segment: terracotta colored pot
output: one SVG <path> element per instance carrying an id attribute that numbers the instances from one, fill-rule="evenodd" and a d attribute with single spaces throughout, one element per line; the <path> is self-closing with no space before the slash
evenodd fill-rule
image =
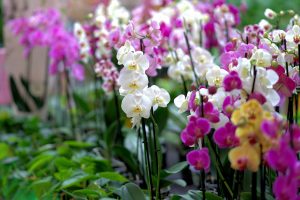
<path id="1" fill-rule="evenodd" d="M 8 76 L 5 70 L 5 55 L 6 53 L 4 48 L 1 48 L 0 51 L 0 105 L 7 105 L 11 103 L 12 103 L 12 101 L 9 84 L 8 77 Z"/>

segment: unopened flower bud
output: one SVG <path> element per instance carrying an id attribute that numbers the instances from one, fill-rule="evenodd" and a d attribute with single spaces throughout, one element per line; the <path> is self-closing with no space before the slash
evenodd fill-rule
<path id="1" fill-rule="evenodd" d="M 296 13 L 292 10 L 289 10 L 287 11 L 289 15 L 294 15 Z"/>
<path id="2" fill-rule="evenodd" d="M 283 15 L 284 17 L 285 13 L 284 11 L 280 11 L 279 13 L 282 17 Z"/>
<path id="3" fill-rule="evenodd" d="M 265 16 L 269 19 L 274 19 L 277 15 L 278 14 L 274 11 L 268 8 L 267 8 L 264 13 Z"/>

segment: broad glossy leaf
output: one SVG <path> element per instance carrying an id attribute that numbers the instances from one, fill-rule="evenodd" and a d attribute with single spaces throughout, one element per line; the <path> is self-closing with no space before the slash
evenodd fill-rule
<path id="1" fill-rule="evenodd" d="M 4 159 L 10 156 L 11 155 L 12 155 L 11 149 L 10 149 L 9 145 L 8 145 L 5 143 L 0 143 L 0 160 Z"/>
<path id="2" fill-rule="evenodd" d="M 97 190 L 89 189 L 79 189 L 81 190 L 76 190 L 72 192 L 74 194 L 80 196 L 94 198 L 101 197 L 102 193 Z"/>
<path id="3" fill-rule="evenodd" d="M 138 173 L 138 165 L 135 158 L 133 156 L 131 152 L 122 146 L 115 146 L 113 149 L 114 152 L 116 156 L 120 158 L 130 169 L 132 172 L 137 173 Z"/>
<path id="4" fill-rule="evenodd" d="M 168 169 L 164 170 L 166 173 L 171 174 L 175 174 L 181 171 L 188 166 L 188 163 L 185 161 L 178 163 L 174 165 Z"/>
<path id="5" fill-rule="evenodd" d="M 112 181 L 120 182 L 121 183 L 128 182 L 128 179 L 122 175 L 116 172 L 102 172 L 96 175 L 100 178 L 104 178 Z"/>
<path id="6" fill-rule="evenodd" d="M 10 76 L 10 86 L 12 95 L 14 102 L 17 106 L 20 111 L 29 112 L 30 112 L 30 108 L 26 102 L 27 101 L 24 101 L 22 96 L 21 96 L 18 88 L 13 76 Z"/>
<path id="7" fill-rule="evenodd" d="M 47 165 L 45 164 L 49 164 L 52 161 L 55 156 L 55 152 L 47 152 L 45 153 L 44 153 L 38 156 L 31 162 L 29 166 L 29 170 L 30 172 L 34 171 L 39 168 L 42 168 L 40 167 Z"/>
<path id="8" fill-rule="evenodd" d="M 132 183 L 128 183 L 121 187 L 120 192 L 120 196 L 122 200 L 146 200 L 144 193 L 142 191 L 136 184 Z"/>
<path id="9" fill-rule="evenodd" d="M 43 107 L 44 103 L 43 99 L 40 97 L 38 97 L 34 95 L 33 94 L 30 89 L 29 83 L 28 80 L 27 80 L 23 77 L 21 77 L 21 82 L 27 94 L 27 96 L 28 96 L 32 99 L 35 104 L 36 107 L 40 109 L 41 108 Z"/>
<path id="10" fill-rule="evenodd" d="M 187 194 L 182 195 L 178 195 L 184 200 L 197 200 L 202 199 L 202 192 L 197 190 L 189 190 Z M 216 195 L 216 194 L 209 192 L 205 192 L 206 196 L 205 195 L 206 199 L 207 200 L 223 200 L 223 198 L 219 196 Z"/>
<path id="11" fill-rule="evenodd" d="M 95 176 L 88 174 L 87 174 L 83 172 L 76 172 L 72 177 L 62 182 L 61 187 L 59 188 L 64 189 L 72 186 L 76 186 L 78 185 L 82 182 L 87 180 L 95 178 Z"/>
<path id="12" fill-rule="evenodd" d="M 64 157 L 57 157 L 54 162 L 56 167 L 59 169 L 67 169 L 74 168 L 78 165 L 77 164 L 69 159 L 68 159 Z"/>

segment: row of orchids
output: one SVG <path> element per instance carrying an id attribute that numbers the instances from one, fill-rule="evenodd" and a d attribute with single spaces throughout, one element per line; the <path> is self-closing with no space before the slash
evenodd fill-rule
<path id="1" fill-rule="evenodd" d="M 188 122 L 180 136 L 184 145 L 191 148 L 186 157 L 192 171 L 201 175 L 202 196 L 205 200 L 205 173 L 211 169 L 211 157 L 220 179 L 218 183 L 224 187 L 223 196 L 229 199 L 238 198 L 240 184 L 236 184 L 237 189 L 230 187 L 224 175 L 224 167 L 220 157 L 222 149 L 229 149 L 228 157 L 232 167 L 236 172 L 237 181 L 241 181 L 244 169 L 252 172 L 252 196 L 256 196 L 256 188 L 257 172 L 260 171 L 261 181 L 261 199 L 265 199 L 266 173 L 272 170 L 278 175 L 273 184 L 273 193 L 277 199 L 298 199 L 300 165 L 297 154 L 300 149 L 300 129 L 297 124 L 298 112 L 298 93 L 296 89 L 299 85 L 300 21 L 293 11 L 284 11 L 277 13 L 269 9 L 264 12 L 268 21 L 264 19 L 257 24 L 246 26 L 242 32 L 235 27 L 240 23 L 239 11 L 236 7 L 220 0 L 209 3 L 192 3 L 186 0 L 176 1 L 160 1 L 143 5 L 134 10 L 131 15 L 117 1 L 113 0 L 107 7 L 99 6 L 95 14 L 91 16 L 91 22 L 83 27 L 77 23 L 75 33 L 82 44 L 82 58 L 94 57 L 97 62 L 95 70 L 101 72 L 108 61 L 110 67 L 108 73 L 99 73 L 104 80 L 119 88 L 120 95 L 124 96 L 121 107 L 138 131 L 142 130 L 146 131 L 144 119 L 148 119 L 158 107 L 166 107 L 170 100 L 168 92 L 155 85 L 149 86 L 148 76 L 153 77 L 157 76 L 157 71 L 166 67 L 168 76 L 184 86 L 185 93 L 175 98 L 174 102 L 180 113 L 188 113 Z M 291 18 L 287 27 L 280 29 L 280 19 L 287 16 Z M 221 55 L 216 58 L 209 52 L 213 49 L 218 49 Z M 118 76 L 114 76 L 116 69 L 119 65 L 123 66 Z M 117 57 L 117 66 L 112 63 L 113 57 Z M 147 151 L 147 136 L 145 132 L 145 150 Z M 151 182 L 149 195 L 153 198 Z"/>

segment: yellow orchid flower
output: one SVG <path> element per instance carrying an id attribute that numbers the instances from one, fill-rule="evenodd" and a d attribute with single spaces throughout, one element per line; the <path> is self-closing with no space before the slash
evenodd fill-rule
<path id="1" fill-rule="evenodd" d="M 241 105 L 241 107 L 233 112 L 231 119 L 234 125 L 241 126 L 245 126 L 246 124 L 250 124 L 256 127 L 259 127 L 261 122 L 263 118 L 263 110 L 260 104 L 257 100 L 252 99 Z"/>
<path id="2" fill-rule="evenodd" d="M 231 167 L 234 169 L 238 170 L 242 170 L 249 169 L 249 170 L 254 172 L 258 171 L 258 170 L 260 163 L 261 156 L 260 155 L 259 146 L 257 145 L 252 145 L 246 142 L 247 143 L 243 143 L 242 145 L 232 149 L 229 153 L 229 159 L 231 163 Z"/>

